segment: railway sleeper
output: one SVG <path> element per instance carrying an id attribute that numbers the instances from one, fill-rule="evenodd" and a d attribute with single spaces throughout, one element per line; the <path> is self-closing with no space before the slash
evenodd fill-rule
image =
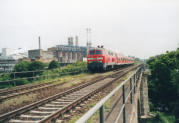
<path id="1" fill-rule="evenodd" d="M 65 105 L 70 104 L 70 102 L 64 102 L 54 101 L 50 103 L 52 104 Z"/>
<path id="2" fill-rule="evenodd" d="M 57 111 L 58 109 L 62 109 L 60 108 L 55 108 L 43 107 L 41 107 L 37 108 L 42 111 Z"/>
<path id="3" fill-rule="evenodd" d="M 63 105 L 59 105 L 51 104 L 46 104 L 45 107 L 59 107 L 59 108 L 63 107 Z"/>
<path id="4" fill-rule="evenodd" d="M 73 99 L 57 99 L 57 101 L 64 102 L 71 102 L 75 100 Z"/>
<path id="5" fill-rule="evenodd" d="M 52 113 L 54 113 L 54 110 L 53 112 L 51 111 L 45 111 L 47 112 L 43 111 L 33 110 L 29 112 L 31 113 L 29 114 L 34 115 L 43 116 L 47 116 L 51 114 Z"/>
<path id="6" fill-rule="evenodd" d="M 72 103 L 73 101 L 79 99 L 79 97 L 66 97 L 61 99 L 65 100 L 69 100 L 70 102 L 70 99 Z"/>
<path id="7" fill-rule="evenodd" d="M 40 121 L 36 121 L 30 120 L 32 121 L 28 120 L 18 120 L 12 119 L 8 122 L 11 123 L 38 123 Z"/>
<path id="8" fill-rule="evenodd" d="M 41 116 L 27 115 L 20 115 L 19 118 L 21 120 L 34 120 L 32 121 L 36 120 L 35 121 L 41 120 L 46 117 L 48 116 Z"/>

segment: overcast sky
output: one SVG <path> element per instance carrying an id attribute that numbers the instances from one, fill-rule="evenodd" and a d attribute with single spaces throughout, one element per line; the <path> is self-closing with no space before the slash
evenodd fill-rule
<path id="1" fill-rule="evenodd" d="M 41 36 L 42 42 L 42 48 L 45 49 L 60 44 L 67 44 L 67 36 L 72 36 L 79 35 L 79 45 L 86 45 L 86 28 L 89 27 L 92 29 L 92 42 L 93 46 L 102 45 L 107 48 L 115 51 L 124 53 L 126 55 L 133 55 L 142 58 L 147 58 L 151 56 L 163 53 L 167 50 L 175 50 L 179 44 L 179 5 L 178 0 L 0 0 L 0 49 L 6 47 L 16 49 L 20 47 L 23 48 L 33 49 L 38 47 L 38 36 Z"/>

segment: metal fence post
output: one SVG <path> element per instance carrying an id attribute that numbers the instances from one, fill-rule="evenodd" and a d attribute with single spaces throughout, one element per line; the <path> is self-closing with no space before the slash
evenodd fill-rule
<path id="1" fill-rule="evenodd" d="M 137 72 L 136 75 L 136 86 L 137 88 L 138 80 L 138 76 L 139 72 Z"/>
<path id="2" fill-rule="evenodd" d="M 123 103 L 124 107 L 123 112 L 123 123 L 126 123 L 126 116 L 125 103 L 125 86 L 124 84 L 122 88 L 123 92 Z"/>
<path id="3" fill-rule="evenodd" d="M 135 87 L 136 84 L 135 81 L 135 73 L 134 76 L 134 94 L 135 92 L 136 85 Z"/>
<path id="4" fill-rule="evenodd" d="M 105 123 L 104 118 L 104 106 L 102 105 L 100 109 L 100 123 Z"/>
<path id="5" fill-rule="evenodd" d="M 33 80 L 35 79 L 34 76 L 35 75 L 33 70 L 33 76 L 32 74 Z"/>
<path id="6" fill-rule="evenodd" d="M 130 77 L 130 92 L 131 92 L 130 97 L 131 105 L 133 101 L 132 99 L 133 97 L 132 88 L 132 79 Z"/>
<path id="7" fill-rule="evenodd" d="M 137 88 L 138 79 L 138 75 L 139 73 L 137 71 L 136 76 L 136 86 Z"/>
<path id="8" fill-rule="evenodd" d="M 16 76 L 15 75 L 15 71 L 14 74 L 14 86 L 16 86 L 15 78 Z"/>
<path id="9" fill-rule="evenodd" d="M 136 74 L 134 74 L 134 84 L 136 81 Z"/>
<path id="10" fill-rule="evenodd" d="M 48 69 L 47 71 L 47 80 L 48 78 Z"/>

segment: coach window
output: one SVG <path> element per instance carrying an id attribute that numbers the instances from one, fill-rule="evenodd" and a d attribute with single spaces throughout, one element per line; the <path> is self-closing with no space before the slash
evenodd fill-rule
<path id="1" fill-rule="evenodd" d="M 96 54 L 95 53 L 94 49 L 93 51 L 92 49 L 89 54 L 92 55 Z"/>
<path id="2" fill-rule="evenodd" d="M 96 55 L 98 55 L 102 54 L 102 51 L 100 50 L 96 50 Z"/>

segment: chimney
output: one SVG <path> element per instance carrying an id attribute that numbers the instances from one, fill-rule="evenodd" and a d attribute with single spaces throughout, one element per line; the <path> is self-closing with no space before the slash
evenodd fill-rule
<path id="1" fill-rule="evenodd" d="M 76 36 L 75 39 L 75 45 L 78 46 L 78 36 Z"/>
<path id="2" fill-rule="evenodd" d="M 40 35 L 39 38 L 39 51 L 41 48 L 41 44 Z"/>
<path id="3" fill-rule="evenodd" d="M 73 37 L 71 37 L 71 46 L 73 46 Z"/>
<path id="4" fill-rule="evenodd" d="M 71 39 L 71 37 L 68 37 L 68 45 L 70 45 Z"/>

